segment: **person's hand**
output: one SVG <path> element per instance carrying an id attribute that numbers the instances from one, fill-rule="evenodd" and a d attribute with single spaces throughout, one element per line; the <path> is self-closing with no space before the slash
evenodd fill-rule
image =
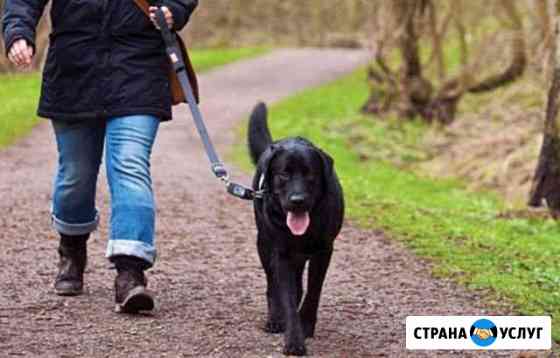
<path id="1" fill-rule="evenodd" d="M 173 15 L 169 9 L 168 7 L 162 6 L 161 9 L 163 12 L 165 16 L 166 21 L 170 29 L 173 28 L 174 22 Z M 150 16 L 151 21 L 153 22 L 155 26 L 159 29 L 159 27 L 157 24 L 156 20 L 156 16 L 155 14 L 159 7 L 155 7 L 153 6 L 149 8 Z"/>
<path id="2" fill-rule="evenodd" d="M 19 39 L 13 43 L 8 53 L 8 59 L 19 69 L 26 69 L 31 66 L 34 53 L 33 47 L 29 45 L 25 39 Z"/>

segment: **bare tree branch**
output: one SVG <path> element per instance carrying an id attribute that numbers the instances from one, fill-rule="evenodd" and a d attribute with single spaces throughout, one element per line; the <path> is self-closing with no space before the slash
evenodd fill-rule
<path id="1" fill-rule="evenodd" d="M 471 93 L 477 93 L 489 91 L 510 83 L 522 75 L 527 65 L 527 60 L 525 52 L 525 36 L 523 30 L 523 23 L 517 9 L 514 1 L 506 0 L 500 0 L 500 4 L 510 23 L 509 24 L 512 34 L 511 48 L 512 56 L 511 62 L 507 69 L 502 73 L 491 75 L 475 84 L 469 86 L 468 91 Z"/>
<path id="2" fill-rule="evenodd" d="M 429 0 L 426 4 L 428 13 L 428 20 L 430 33 L 432 40 L 432 56 L 436 59 L 437 69 L 437 73 L 440 80 L 444 79 L 446 75 L 446 70 L 445 59 L 443 50 L 442 45 L 442 36 L 438 30 L 438 23 L 437 12 L 434 5 L 433 1 Z"/>

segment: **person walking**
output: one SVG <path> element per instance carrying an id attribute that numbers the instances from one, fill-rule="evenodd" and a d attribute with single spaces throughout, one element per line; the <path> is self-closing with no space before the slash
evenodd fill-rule
<path id="1" fill-rule="evenodd" d="M 83 293 L 83 277 L 87 259 L 87 239 L 98 226 L 99 216 L 95 203 L 97 179 L 105 145 L 105 162 L 111 198 L 110 236 L 107 248 L 107 258 L 116 265 L 115 298 L 117 311 L 131 313 L 154 308 L 154 295 L 148 291 L 144 271 L 153 266 L 156 259 L 155 238 L 155 208 L 150 169 L 150 157 L 160 122 L 170 120 L 172 101 L 168 77 L 169 66 L 162 38 L 154 23 L 154 13 L 160 5 L 170 27 L 178 31 L 185 26 L 197 5 L 198 0 L 162 0 L 150 8 L 150 18 L 131 0 L 51 0 L 52 31 L 43 74 L 38 115 L 51 120 L 58 151 L 58 163 L 52 199 L 52 225 L 60 235 L 58 250 L 60 261 L 54 287 L 57 295 L 72 296 Z M 3 36 L 8 58 L 19 70 L 31 66 L 35 50 L 35 30 L 48 0 L 5 0 L 2 19 Z"/>

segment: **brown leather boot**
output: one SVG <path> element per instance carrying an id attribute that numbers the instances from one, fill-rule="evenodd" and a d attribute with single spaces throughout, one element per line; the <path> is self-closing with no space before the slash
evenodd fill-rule
<path id="1" fill-rule="evenodd" d="M 60 258 L 59 265 L 59 271 L 55 280 L 54 288 L 57 295 L 64 296 L 74 296 L 82 294 L 83 290 L 83 275 L 87 261 L 87 240 L 90 234 L 77 236 L 61 235 L 60 243 L 58 250 Z"/>
<path id="2" fill-rule="evenodd" d="M 112 259 L 117 269 L 118 274 L 115 280 L 115 292 L 116 312 L 121 313 L 137 313 L 140 311 L 151 311 L 154 307 L 154 301 L 153 294 L 147 290 L 147 280 L 143 272 L 148 266 L 145 260 L 131 256 L 117 256 Z"/>

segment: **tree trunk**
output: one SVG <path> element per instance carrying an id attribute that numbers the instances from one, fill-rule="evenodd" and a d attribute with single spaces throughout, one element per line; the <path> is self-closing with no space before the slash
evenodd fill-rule
<path id="1" fill-rule="evenodd" d="M 375 51 L 375 61 L 370 68 L 369 74 L 370 86 L 370 97 L 361 110 L 367 113 L 381 113 L 388 110 L 396 110 L 401 118 L 413 118 L 418 116 L 428 122 L 437 122 L 441 124 L 450 124 L 455 118 L 459 101 L 467 93 L 475 94 L 494 90 L 510 83 L 519 78 L 525 71 L 527 64 L 523 22 L 513 0 L 500 0 L 499 4 L 507 20 L 507 28 L 512 33 L 511 46 L 511 62 L 505 69 L 489 75 L 481 79 L 477 78 L 479 72 L 485 72 L 475 66 L 485 54 L 481 53 L 474 60 L 470 62 L 466 28 L 463 23 L 462 1 L 456 0 L 448 15 L 443 17 L 437 16 L 437 12 L 446 10 L 433 0 L 392 0 L 389 5 L 390 11 L 388 15 L 395 21 L 391 32 L 396 34 L 398 48 L 402 64 L 399 71 L 390 71 L 381 51 Z M 462 68 L 458 76 L 446 79 L 446 66 L 443 48 L 443 42 L 449 22 L 454 20 L 457 28 L 460 42 L 460 61 Z M 430 35 L 433 49 L 431 59 L 426 63 L 421 62 L 419 48 L 422 38 L 426 33 Z M 430 72 L 427 68 L 433 62 L 437 65 L 437 80 L 432 80 L 428 77 Z M 381 44 L 373 47 L 380 48 L 386 40 L 381 40 Z"/>
<path id="2" fill-rule="evenodd" d="M 557 0 L 556 4 L 554 17 L 555 25 L 554 41 L 551 49 L 552 53 L 550 57 L 551 65 L 553 69 L 550 90 L 549 88 L 545 117 L 545 123 L 544 136 L 538 163 L 536 168 L 529 200 L 529 205 L 535 207 L 540 207 L 545 199 L 551 214 L 556 219 L 560 218 L 560 120 L 558 116 L 560 104 L 560 8 L 560 0 Z"/>
<path id="3" fill-rule="evenodd" d="M 415 21 L 417 17 L 421 16 L 426 6 L 424 1 L 394 0 L 391 6 L 392 15 L 399 26 L 397 43 L 403 63 L 400 75 L 394 74 L 388 67 L 380 53 L 376 57 L 376 61 L 383 74 L 379 74 L 371 67 L 369 76 L 375 83 L 380 79 L 386 84 L 380 88 L 372 82 L 372 91 L 369 99 L 362 109 L 364 112 L 377 113 L 394 106 L 401 117 L 413 118 L 424 110 L 429 103 L 433 92 L 433 86 L 423 75 L 419 46 L 419 35 L 417 31 Z"/>
<path id="4" fill-rule="evenodd" d="M 420 59 L 419 46 L 419 36 L 416 30 L 415 22 L 415 18 L 421 14 L 422 1 L 416 1 L 398 0 L 395 5 L 397 17 L 397 23 L 404 23 L 404 28 L 400 37 L 399 43 L 401 55 L 404 63 L 403 69 L 404 73 L 402 77 L 401 84 L 402 102 L 399 111 L 402 117 L 413 117 L 423 108 L 427 105 L 430 100 L 432 93 L 432 86 L 430 82 L 423 77 L 422 66 Z"/>

